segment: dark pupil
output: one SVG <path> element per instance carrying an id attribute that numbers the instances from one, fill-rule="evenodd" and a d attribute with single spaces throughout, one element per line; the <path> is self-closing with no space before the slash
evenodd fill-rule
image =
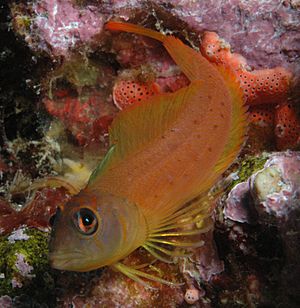
<path id="1" fill-rule="evenodd" d="M 94 217 L 90 212 L 89 214 L 88 210 L 81 210 L 80 213 L 81 219 L 82 217 L 82 222 L 84 226 L 89 226 L 93 223 L 94 219 Z"/>
<path id="2" fill-rule="evenodd" d="M 82 217 L 84 226 L 88 226 L 92 224 L 93 220 L 93 218 L 91 216 L 87 215 L 86 215 Z"/>

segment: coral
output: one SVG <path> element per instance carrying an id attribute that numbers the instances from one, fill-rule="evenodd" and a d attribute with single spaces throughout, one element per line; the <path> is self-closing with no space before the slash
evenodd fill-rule
<path id="1" fill-rule="evenodd" d="M 111 92 L 112 82 L 114 78 L 114 73 L 113 69 L 101 60 L 93 61 L 86 56 L 78 55 L 73 55 L 73 57 L 66 61 L 44 79 L 44 86 L 47 92 L 43 100 L 44 105 L 49 113 L 60 120 L 75 139 L 79 145 L 84 146 L 97 143 L 104 140 L 108 132 L 108 128 L 116 112 L 116 108 L 112 105 Z"/>
<path id="2" fill-rule="evenodd" d="M 250 105 L 268 104 L 269 103 L 273 104 L 280 103 L 288 98 L 288 95 L 290 88 L 292 74 L 284 68 L 278 67 L 271 69 L 266 69 L 255 71 L 247 72 L 249 71 L 237 71 L 238 80 L 244 93 L 245 101 Z"/>
<path id="3" fill-rule="evenodd" d="M 232 171 L 231 177 L 233 180 L 228 189 L 232 189 L 237 184 L 242 182 L 247 181 L 250 176 L 257 171 L 261 170 L 266 162 L 269 156 L 267 153 L 264 153 L 259 156 L 248 156 L 244 157 L 240 164 L 234 167 Z"/>
<path id="4" fill-rule="evenodd" d="M 24 294 L 26 294 L 26 297 L 31 297 L 31 302 L 34 303 L 49 301 L 52 305 L 56 301 L 53 297 L 54 291 L 53 284 L 54 282 L 51 271 L 49 267 L 47 258 L 48 250 L 48 234 L 34 229 L 21 228 L 17 230 L 9 236 L 2 236 L 0 239 L 0 253 L 1 257 L 0 268 L 0 272 L 3 276 L 0 280 L 0 294 L 2 300 L 8 300 L 6 296 L 14 296 Z"/>

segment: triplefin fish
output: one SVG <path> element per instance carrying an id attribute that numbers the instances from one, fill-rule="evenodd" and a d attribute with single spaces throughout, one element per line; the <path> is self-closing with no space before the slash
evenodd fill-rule
<path id="1" fill-rule="evenodd" d="M 202 243 L 185 240 L 189 236 L 205 232 L 205 228 L 194 222 L 204 221 L 211 213 L 211 207 L 207 199 L 207 192 L 216 182 L 220 176 L 232 163 L 238 154 L 244 141 L 246 128 L 246 110 L 243 104 L 242 93 L 230 73 L 220 69 L 210 63 L 198 52 L 182 43 L 179 39 L 131 24 L 118 22 L 107 22 L 106 30 L 131 32 L 160 40 L 175 62 L 190 81 L 189 85 L 172 93 L 160 93 L 148 98 L 140 104 L 129 106 L 117 115 L 111 126 L 109 134 L 111 146 L 106 156 L 93 173 L 86 187 L 58 211 L 50 246 L 50 260 L 53 268 L 76 271 L 87 271 L 106 266 L 112 266 L 134 280 L 145 284 L 145 279 L 173 284 L 163 279 L 125 265 L 120 261 L 139 247 L 143 247 L 157 259 L 167 262 L 172 262 L 174 256 L 181 256 L 185 254 L 181 248 L 198 247 Z M 196 225 L 191 229 L 185 227 L 191 224 Z"/>

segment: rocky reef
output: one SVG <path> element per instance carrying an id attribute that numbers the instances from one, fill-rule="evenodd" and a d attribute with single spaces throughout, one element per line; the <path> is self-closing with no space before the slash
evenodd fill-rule
<path id="1" fill-rule="evenodd" d="M 299 220 L 300 120 L 299 95 L 300 5 L 298 1 L 242 1 L 238 0 L 222 1 L 125 1 L 26 0 L 3 2 L 0 12 L 1 36 L 0 121 L 0 307 L 256 307 L 298 307 L 300 300 L 299 279 L 300 269 L 297 259 L 299 252 Z M 102 27 L 110 19 L 129 21 L 176 36 L 198 51 L 212 63 L 229 71 L 242 90 L 249 113 L 248 137 L 238 159 L 224 175 L 220 183 L 223 191 L 213 205 L 213 229 L 199 236 L 202 246 L 192 251 L 191 257 L 177 258 L 173 265 L 151 260 L 146 250 L 138 249 L 124 261 L 128 264 L 150 264 L 145 271 L 171 281 L 183 282 L 175 288 L 155 283 L 150 290 L 109 268 L 83 273 L 64 272 L 51 269 L 48 263 L 48 244 L 51 228 L 51 220 L 58 204 L 62 204 L 85 185 L 92 171 L 108 149 L 108 127 L 119 111 L 161 92 L 174 92 L 189 83 L 160 44 L 150 39 L 123 33 L 109 33 Z"/>

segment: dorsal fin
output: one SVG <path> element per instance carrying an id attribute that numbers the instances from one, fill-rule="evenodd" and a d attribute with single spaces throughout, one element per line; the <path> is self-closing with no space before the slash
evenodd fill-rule
<path id="1" fill-rule="evenodd" d="M 221 157 L 215 167 L 215 173 L 223 173 L 233 162 L 238 155 L 245 141 L 245 137 L 247 129 L 247 108 L 244 101 L 243 93 L 237 80 L 232 72 L 222 66 L 216 66 L 219 71 L 223 77 L 228 87 L 232 102 L 232 112 L 231 121 L 232 123 L 228 140 L 223 153 Z"/>
<path id="2" fill-rule="evenodd" d="M 191 86 L 185 87 L 174 93 L 170 93 L 160 94 L 145 101 L 140 105 L 131 106 L 119 114 L 118 115 L 113 122 L 109 132 L 110 140 L 110 144 L 115 146 L 114 152 L 110 159 L 111 163 L 116 163 L 131 154 L 137 151 L 157 137 L 162 136 L 164 131 L 174 122 L 186 103 L 189 96 L 198 91 L 201 84 L 201 82 L 195 82 Z"/>

